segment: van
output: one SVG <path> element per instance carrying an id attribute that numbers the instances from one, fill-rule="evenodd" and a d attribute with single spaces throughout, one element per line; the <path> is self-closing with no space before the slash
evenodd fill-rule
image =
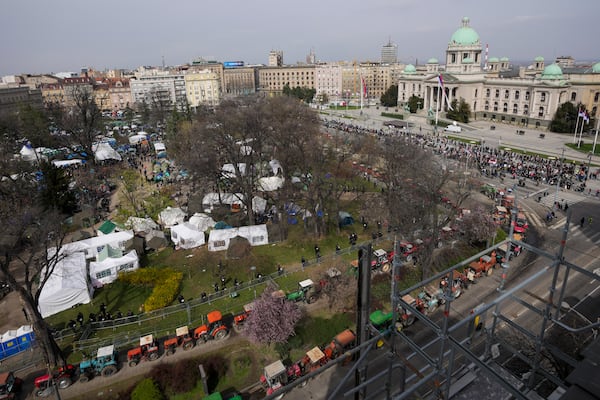
<path id="1" fill-rule="evenodd" d="M 451 125 L 448 125 L 444 130 L 447 132 L 460 133 L 462 128 L 455 123 Z"/>

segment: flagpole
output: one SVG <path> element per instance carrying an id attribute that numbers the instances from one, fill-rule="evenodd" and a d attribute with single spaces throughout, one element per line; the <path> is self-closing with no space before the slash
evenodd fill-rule
<path id="1" fill-rule="evenodd" d="M 595 149 L 597 141 L 598 135 L 598 131 L 600 128 L 600 118 L 597 118 L 597 123 L 595 135 L 592 151 L 592 155 L 595 155 Z"/>
<path id="2" fill-rule="evenodd" d="M 363 105 L 364 87 L 364 83 L 363 78 L 361 73 L 360 78 L 360 94 L 361 92 L 360 99 L 360 108 L 362 114 Z"/>
<path id="3" fill-rule="evenodd" d="M 440 101 L 440 92 L 441 88 L 438 80 L 438 86 L 437 97 L 436 108 L 435 123 L 435 127 L 437 130 L 438 120 L 439 111 Z"/>
<path id="4" fill-rule="evenodd" d="M 580 115 L 580 108 L 578 111 L 578 114 L 576 122 L 576 126 L 574 132 L 573 143 L 577 142 L 576 141 L 576 138 L 577 132 L 579 125 L 579 120 L 581 116 Z"/>
<path id="5" fill-rule="evenodd" d="M 580 148 L 581 144 L 582 137 L 582 133 L 584 126 L 585 125 L 583 121 L 582 121 L 580 129 L 579 136 L 577 144 L 577 148 Z"/>

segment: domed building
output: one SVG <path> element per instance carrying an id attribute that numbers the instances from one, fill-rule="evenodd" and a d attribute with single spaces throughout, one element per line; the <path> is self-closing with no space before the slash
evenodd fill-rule
<path id="1" fill-rule="evenodd" d="M 464 100 L 471 108 L 471 119 L 483 119 L 517 125 L 543 128 L 549 125 L 560 105 L 569 102 L 576 104 L 584 104 L 592 117 L 597 118 L 600 105 L 600 62 L 588 67 L 576 67 L 571 57 L 558 57 L 556 62 L 546 66 L 543 57 L 537 56 L 529 67 L 516 67 L 511 64 L 508 57 L 491 57 L 485 66 L 482 66 L 482 47 L 479 35 L 470 25 L 470 18 L 464 17 L 459 28 L 451 35 L 446 51 L 446 65 L 438 65 L 437 59 L 431 58 L 424 67 L 409 65 L 399 74 L 398 85 L 398 105 L 403 106 L 412 95 L 424 98 L 424 109 L 429 111 L 429 116 L 444 119 L 450 102 Z M 443 93 L 439 83 L 443 81 Z"/>

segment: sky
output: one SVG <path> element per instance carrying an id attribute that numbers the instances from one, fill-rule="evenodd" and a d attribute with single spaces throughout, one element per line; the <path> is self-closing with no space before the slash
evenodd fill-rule
<path id="1" fill-rule="evenodd" d="M 399 62 L 423 64 L 433 56 L 443 63 L 448 42 L 465 16 L 470 18 L 470 26 L 478 33 L 484 48 L 488 44 L 490 57 L 507 57 L 514 62 L 531 61 L 538 56 L 543 56 L 547 64 L 559 56 L 572 56 L 577 61 L 600 62 L 600 47 L 597 43 L 597 21 L 600 16 L 600 2 L 595 0 L 576 2 L 560 0 L 505 0 L 501 2 L 474 0 L 344 0 L 303 0 L 294 2 L 283 0 L 236 0 L 214 1 L 192 0 L 165 1 L 157 0 L 108 0 L 91 2 L 75 0 L 2 0 L 0 12 L 0 76 L 27 73 L 79 72 L 83 66 L 99 70 L 118 68 L 131 69 L 143 66 L 176 65 L 188 63 L 200 57 L 220 61 L 243 61 L 247 64 L 267 64 L 270 50 L 282 50 L 285 65 L 304 61 L 312 49 L 318 61 L 379 61 L 382 46 L 390 40 L 398 45 Z"/>

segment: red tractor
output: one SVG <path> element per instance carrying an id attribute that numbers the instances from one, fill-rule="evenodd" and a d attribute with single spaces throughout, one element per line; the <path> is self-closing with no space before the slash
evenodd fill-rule
<path id="1" fill-rule="evenodd" d="M 323 353 L 324 353 L 327 360 L 332 360 L 340 356 L 347 350 L 354 346 L 356 338 L 355 334 L 351 329 L 346 329 L 334 337 L 330 343 L 323 349 Z"/>
<path id="2" fill-rule="evenodd" d="M 207 324 L 202 325 L 194 330 L 193 337 L 196 342 L 196 345 L 199 345 L 213 339 L 218 340 L 225 338 L 228 334 L 229 330 L 222 320 L 222 316 L 221 312 L 216 310 L 207 314 Z"/>
<path id="3" fill-rule="evenodd" d="M 55 387 L 62 389 L 69 387 L 73 382 L 76 371 L 76 366 L 69 364 L 65 366 L 61 367 L 57 370 L 47 374 L 38 377 L 34 379 L 35 390 L 34 394 L 38 397 L 47 397 L 54 393 Z"/>
<path id="4" fill-rule="evenodd" d="M 234 327 L 237 328 L 241 327 L 245 322 L 249 315 L 252 311 L 254 307 L 254 303 L 248 303 L 243 306 L 244 310 L 244 311 L 240 313 L 235 315 L 233 321 L 234 323 Z"/>
<path id="5" fill-rule="evenodd" d="M 174 354 L 177 348 L 181 346 L 184 351 L 191 350 L 194 346 L 194 342 L 193 338 L 189 334 L 189 330 L 187 326 L 176 328 L 176 337 L 167 339 L 163 343 L 164 349 L 166 356 Z"/>
<path id="6" fill-rule="evenodd" d="M 153 339 L 153 335 L 147 335 L 140 338 L 140 346 L 133 349 L 129 350 L 127 354 L 128 364 L 131 368 L 143 361 L 153 361 L 159 359 L 159 350 L 158 343 Z"/>

